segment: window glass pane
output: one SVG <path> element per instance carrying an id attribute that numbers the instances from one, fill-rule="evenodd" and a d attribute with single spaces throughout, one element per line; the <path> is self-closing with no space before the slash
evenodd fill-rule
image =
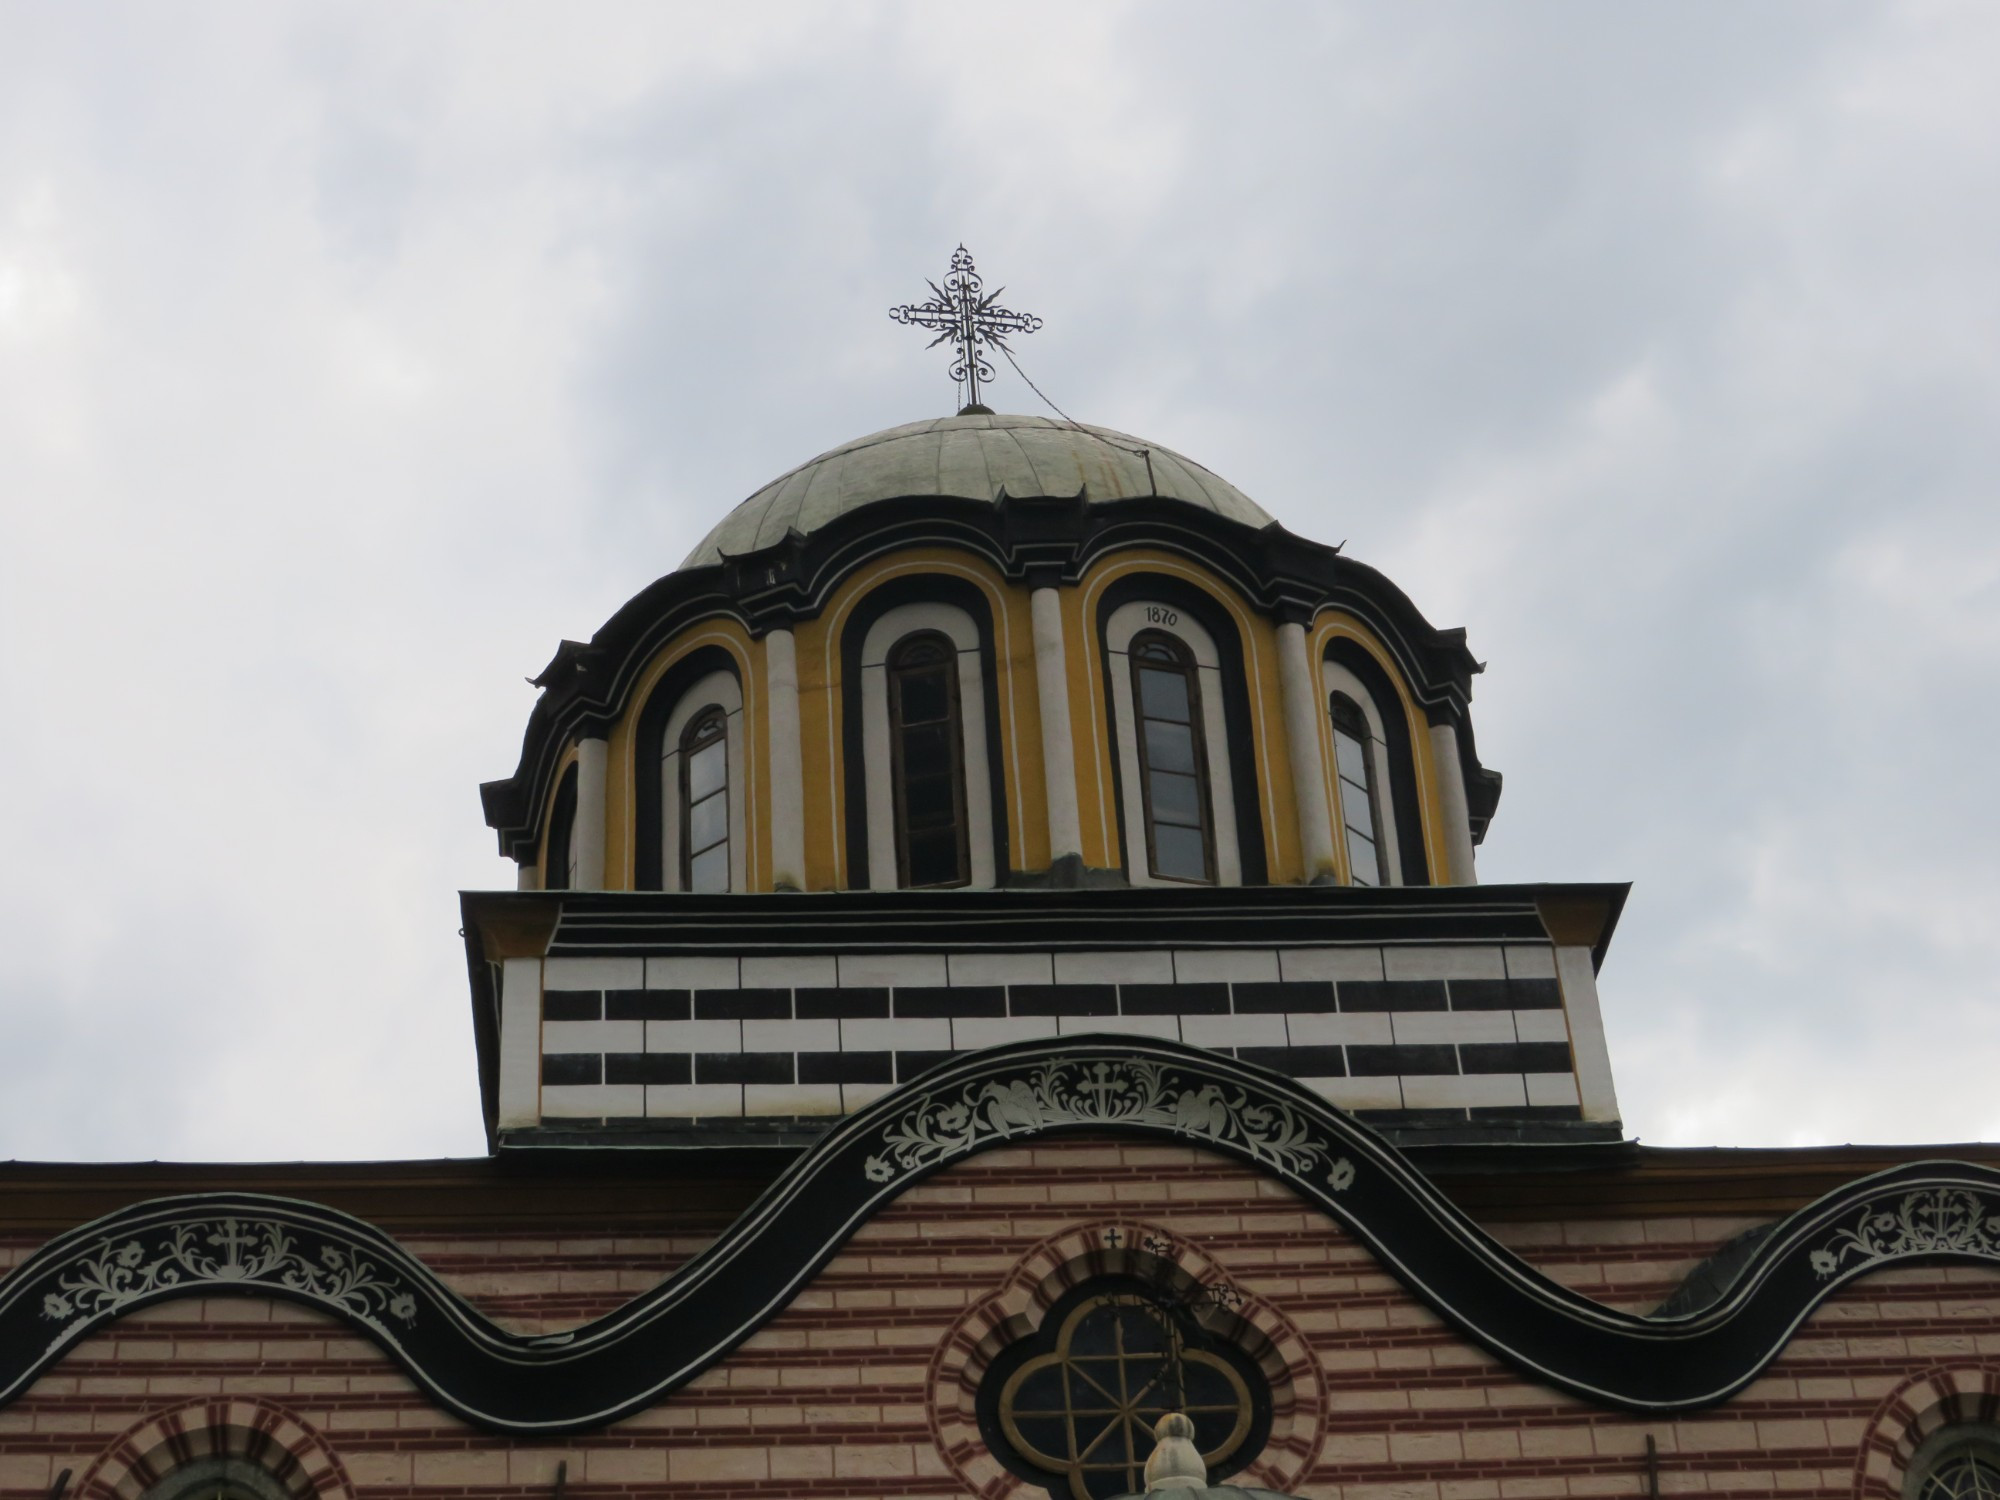
<path id="1" fill-rule="evenodd" d="M 722 788 L 726 780 L 726 743 L 718 738 L 687 756 L 689 799 L 696 802 Z"/>
<path id="2" fill-rule="evenodd" d="M 949 775 L 954 771 L 952 737 L 949 724 L 936 724 L 904 729 L 902 737 L 902 769 L 906 778 Z"/>
<path id="3" fill-rule="evenodd" d="M 1353 882 L 1357 884 L 1370 885 L 1380 885 L 1379 857 L 1374 841 L 1350 827 L 1347 832 L 1347 846 Z"/>
<path id="4" fill-rule="evenodd" d="M 1343 820 L 1346 826 L 1372 839 L 1376 836 L 1372 805 L 1366 788 L 1343 778 L 1339 784 Z"/>
<path id="5" fill-rule="evenodd" d="M 900 680 L 900 702 L 902 719 L 905 724 L 934 723 L 946 719 L 949 712 L 949 696 L 947 679 L 942 669 L 904 675 Z"/>
<path id="6" fill-rule="evenodd" d="M 1347 734 L 1336 732 L 1335 739 L 1337 765 L 1340 777 L 1366 785 L 1369 779 L 1367 760 L 1363 747 L 1359 741 Z"/>
<path id="7" fill-rule="evenodd" d="M 935 831 L 913 829 L 908 833 L 909 865 L 909 879 L 912 887 L 954 883 L 960 879 L 956 828 L 946 827 Z"/>
<path id="8" fill-rule="evenodd" d="M 728 802 L 726 794 L 717 794 L 697 803 L 688 811 L 688 849 L 698 852 L 727 838 Z"/>
<path id="9" fill-rule="evenodd" d="M 1199 828 L 1202 822 L 1199 784 L 1194 776 L 1169 773 L 1156 773 L 1151 777 L 1152 809 L 1156 822 L 1189 826 Z"/>
<path id="10" fill-rule="evenodd" d="M 952 781 L 947 775 L 928 775 L 924 776 L 905 776 L 905 813 L 907 826 L 913 829 L 933 827 L 952 824 L 955 814 Z"/>
<path id="11" fill-rule="evenodd" d="M 1187 723 L 1191 714 L 1186 676 L 1181 672 L 1143 669 L 1138 673 L 1143 715 Z"/>
<path id="12" fill-rule="evenodd" d="M 1152 770 L 1193 774 L 1196 769 L 1192 732 L 1189 726 L 1148 719 L 1143 721 L 1144 727 L 1147 764 Z"/>
<path id="13" fill-rule="evenodd" d="M 729 888 L 729 866 L 728 849 L 725 842 L 697 855 L 690 862 L 690 889 L 696 892 L 726 892 Z"/>
<path id="14" fill-rule="evenodd" d="M 1200 829 L 1159 823 L 1154 830 L 1155 874 L 1163 878 L 1197 881 L 1206 881 L 1208 876 L 1205 842 Z"/>

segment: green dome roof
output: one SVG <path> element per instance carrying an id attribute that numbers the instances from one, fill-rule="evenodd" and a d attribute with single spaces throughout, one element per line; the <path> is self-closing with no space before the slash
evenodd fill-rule
<path id="1" fill-rule="evenodd" d="M 1270 515 L 1227 481 L 1170 449 L 1116 431 L 1039 417 L 986 414 L 934 419 L 895 427 L 836 447 L 778 478 L 738 505 L 685 560 L 684 568 L 712 564 L 775 544 L 793 528 L 804 535 L 869 504 L 909 496 L 943 496 L 992 503 L 1003 489 L 1010 496 L 1072 496 L 1082 489 L 1090 504 L 1153 495 L 1180 501 L 1259 529 L 1272 521 Z"/>

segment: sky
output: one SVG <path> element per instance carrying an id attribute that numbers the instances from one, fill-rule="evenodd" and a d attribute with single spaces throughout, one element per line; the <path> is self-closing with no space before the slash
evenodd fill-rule
<path id="1" fill-rule="evenodd" d="M 964 241 L 1007 303 L 1047 321 L 1015 346 L 1024 370 L 1070 415 L 1155 439 L 1225 475 L 1293 529 L 1382 568 L 1488 664 L 1473 705 L 1481 757 L 1507 777 L 1481 878 L 1634 882 L 1600 985 L 1627 1129 L 1655 1146 L 2000 1139 L 2000 831 L 1992 753 L 2000 715 L 2000 7 L 1975 4 L 1122 4 L 1050 5 L 0 5 L 0 779 L 14 796 L 0 863 L 0 1158 L 282 1159 L 482 1153 L 457 891 L 513 883 L 481 818 L 477 784 L 512 772 L 537 673 L 562 637 L 583 639 L 760 484 L 841 440 L 953 409 L 944 353 L 888 319 Z M 1046 410 L 1005 368 L 989 399 L 1002 411 Z"/>

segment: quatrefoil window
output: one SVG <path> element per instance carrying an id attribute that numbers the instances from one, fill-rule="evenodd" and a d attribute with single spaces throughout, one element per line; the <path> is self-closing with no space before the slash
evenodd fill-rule
<path id="1" fill-rule="evenodd" d="M 1269 1435 L 1271 1400 L 1267 1381 L 1245 1351 L 1205 1329 L 1179 1307 L 1164 1308 L 1157 1289 L 1130 1277 L 1104 1277 L 1077 1288 L 1051 1308 L 1039 1331 L 998 1354 L 982 1382 L 979 1401 L 982 1429 L 991 1449 L 1011 1471 L 1044 1485 L 1054 1500 L 1103 1500 L 1144 1490 L 1143 1470 L 1156 1421 L 1166 1410 L 1183 1410 L 1195 1424 L 1195 1440 L 1214 1484 L 1252 1461 Z"/>

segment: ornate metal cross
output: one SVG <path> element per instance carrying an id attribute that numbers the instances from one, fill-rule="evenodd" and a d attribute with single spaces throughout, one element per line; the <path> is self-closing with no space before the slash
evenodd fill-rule
<path id="1" fill-rule="evenodd" d="M 951 340 L 956 346 L 951 378 L 966 385 L 969 398 L 963 412 L 986 412 L 980 400 L 981 383 L 995 379 L 995 371 L 986 358 L 987 346 L 1005 351 L 1007 334 L 1035 332 L 1043 324 L 1039 316 L 1017 313 L 994 304 L 1004 287 L 985 295 L 971 256 L 962 243 L 951 257 L 949 271 L 943 283 L 929 282 L 934 297 L 922 304 L 904 304 L 890 309 L 890 317 L 901 324 L 939 330 L 929 347 Z"/>

